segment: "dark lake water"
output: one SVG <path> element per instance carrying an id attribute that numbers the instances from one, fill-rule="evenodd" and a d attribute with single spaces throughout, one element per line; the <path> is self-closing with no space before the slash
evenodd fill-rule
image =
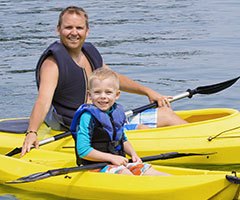
<path id="1" fill-rule="evenodd" d="M 0 118 L 5 118 L 29 116 L 37 94 L 34 71 L 36 63 L 43 50 L 51 43 L 57 39 L 55 28 L 60 10 L 65 7 L 71 5 L 81 6 L 87 10 L 90 18 L 90 34 L 87 40 L 95 44 L 101 53 L 106 64 L 116 71 L 128 76 L 142 84 L 147 86 L 165 95 L 175 95 L 183 92 L 189 88 L 193 89 L 199 86 L 217 83 L 240 76 L 240 11 L 240 0 L 213 0 L 209 1 L 199 0 L 130 0 L 114 1 L 110 0 L 100 1 L 95 0 L 81 1 L 75 0 L 71 1 L 43 0 L 0 0 L 0 107 Z M 222 107 L 240 109 L 240 80 L 230 88 L 214 95 L 197 95 L 191 99 L 183 99 L 171 104 L 175 110 L 197 109 L 213 107 Z M 128 110 L 148 103 L 147 98 L 130 94 L 122 93 L 120 101 Z M 16 198 L 27 199 L 48 199 L 48 197 L 37 196 L 32 194 L 16 191 Z M 4 188 L 0 193 L 1 195 L 10 188 Z M 10 190 L 9 194 L 14 194 L 14 190 Z"/>

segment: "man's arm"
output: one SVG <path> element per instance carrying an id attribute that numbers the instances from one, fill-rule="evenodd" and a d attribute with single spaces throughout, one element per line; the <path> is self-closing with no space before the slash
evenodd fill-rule
<path id="1" fill-rule="evenodd" d="M 124 75 L 117 73 L 119 77 L 120 83 L 120 88 L 121 90 L 126 92 L 133 93 L 141 95 L 144 95 L 148 97 L 150 102 L 154 102 L 157 101 L 159 106 L 162 106 L 167 104 L 168 107 L 170 107 L 170 104 L 168 100 L 169 99 L 172 97 L 168 96 L 164 96 L 153 90 L 136 82 Z M 108 67 L 108 66 L 104 64 L 104 67 Z"/>
<path id="2" fill-rule="evenodd" d="M 40 74 L 40 83 L 39 87 L 38 96 L 36 100 L 30 117 L 28 130 L 31 131 L 36 131 L 36 133 L 43 122 L 48 112 L 52 102 L 53 95 L 57 85 L 58 79 L 58 68 L 56 63 L 54 59 L 50 57 L 43 62 L 43 63 L 41 67 Z M 33 133 L 29 133 L 25 138 L 22 149 L 21 155 L 22 157 L 25 153 L 30 151 L 31 145 L 33 145 L 38 148 L 37 134 Z"/>

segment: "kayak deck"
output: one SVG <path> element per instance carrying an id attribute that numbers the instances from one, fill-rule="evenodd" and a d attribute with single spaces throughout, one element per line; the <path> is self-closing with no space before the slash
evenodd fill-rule
<path id="1" fill-rule="evenodd" d="M 215 120 L 224 118 L 228 116 L 233 116 L 239 113 L 239 111 L 234 109 L 226 108 L 207 108 L 209 109 L 190 110 L 180 111 L 176 111 L 176 114 L 183 119 L 191 123 L 199 122 L 203 122 L 211 120 Z M 25 117 L 26 118 L 16 118 L 4 119 L 0 119 L 0 133 L 7 133 L 24 134 L 28 127 L 29 121 L 28 123 L 29 118 Z M 43 124 L 42 130 L 39 130 L 39 133 L 47 131 L 44 129 L 50 129 L 45 125 Z"/>
<path id="2" fill-rule="evenodd" d="M 127 136 L 135 149 L 140 156 L 153 155 L 168 152 L 177 152 L 186 153 L 190 152 L 197 153 L 216 153 L 208 156 L 195 156 L 157 161 L 153 164 L 165 164 L 176 165 L 187 164 L 192 166 L 195 165 L 216 165 L 239 164 L 239 160 L 237 156 L 240 152 L 240 114 L 238 110 L 223 108 L 215 109 L 207 109 L 183 111 L 178 111 L 179 116 L 192 122 L 192 123 L 182 125 L 142 130 L 128 131 Z M 5 154 L 17 147 L 21 147 L 23 142 L 24 134 L 12 134 L 0 132 L 0 153 Z M 68 153 L 75 155 L 74 142 L 71 136 L 70 136 L 43 146 L 40 148 Z M 58 131 L 54 131 L 45 125 L 42 125 L 39 134 L 39 140 L 43 139 L 62 133 Z M 209 140 L 210 137 L 214 139 Z M 20 155 L 16 155 L 17 158 Z"/>

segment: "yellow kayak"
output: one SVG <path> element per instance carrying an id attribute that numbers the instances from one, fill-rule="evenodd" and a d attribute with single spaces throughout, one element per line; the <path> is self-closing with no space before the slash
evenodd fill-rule
<path id="1" fill-rule="evenodd" d="M 184 157 L 168 160 L 161 160 L 153 162 L 156 164 L 166 164 L 177 165 L 181 164 L 188 165 L 213 165 L 239 164 L 239 160 L 237 156 L 240 152 L 240 114 L 238 110 L 226 108 L 208 108 L 210 109 L 189 110 L 176 112 L 180 117 L 188 121 L 189 124 L 159 128 L 143 130 L 128 131 L 127 136 L 137 152 L 141 156 L 152 155 L 167 152 L 179 152 L 186 153 L 190 152 L 197 153 L 212 153 L 214 154 L 203 156 L 196 156 Z M 0 153 L 5 154 L 17 147 L 21 147 L 23 142 L 24 134 L 19 133 L 19 134 L 7 132 L 0 132 Z M 72 137 L 67 137 L 42 146 L 41 148 L 75 154 L 74 153 L 74 143 Z M 60 134 L 61 132 L 54 131 L 43 124 L 39 132 L 39 139 L 42 140 Z M 0 127 L 2 122 L 5 123 L 11 121 L 10 119 L 0 121 Z M 13 124 L 20 119 L 12 119 Z"/>
<path id="2" fill-rule="evenodd" d="M 13 180 L 26 176 L 40 172 L 45 172 L 51 169 L 64 168 L 74 166 L 75 160 L 74 156 L 68 153 L 56 152 L 41 149 L 33 150 L 21 159 L 0 155 L 0 184 L 6 184 L 12 187 L 30 191 L 56 195 L 64 198 L 85 199 L 120 199 L 118 200 L 127 199 L 153 199 L 164 200 L 168 199 L 175 200 L 181 200 L 192 199 L 196 200 L 217 199 L 231 200 L 238 197 L 239 179 L 229 172 L 202 170 L 198 170 L 161 166 L 152 166 L 157 170 L 171 174 L 170 176 L 137 176 L 110 174 L 100 173 L 88 171 L 81 171 L 50 177 L 32 182 L 8 184 Z"/>

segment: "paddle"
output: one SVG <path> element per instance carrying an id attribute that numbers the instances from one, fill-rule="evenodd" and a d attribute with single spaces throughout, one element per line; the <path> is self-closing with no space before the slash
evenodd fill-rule
<path id="1" fill-rule="evenodd" d="M 234 176 L 230 175 L 226 175 L 226 179 L 230 182 L 236 184 L 240 184 L 240 178 L 236 176 L 236 172 L 231 172 L 235 175 Z"/>
<path id="2" fill-rule="evenodd" d="M 50 143 L 54 141 L 56 141 L 71 135 L 71 132 L 70 131 L 66 131 L 66 132 L 58 134 L 52 137 L 44 139 L 40 141 L 39 142 L 39 146 L 40 146 Z M 22 147 L 16 147 L 16 148 L 12 150 L 6 154 L 4 155 L 6 156 L 10 156 L 10 157 L 19 153 L 21 153 L 22 149 Z M 32 146 L 31 149 L 35 147 L 33 146 Z"/>
<path id="3" fill-rule="evenodd" d="M 191 99 L 193 95 L 198 94 L 211 94 L 216 93 L 225 89 L 233 85 L 240 77 L 239 75 L 239 77 L 226 81 L 219 83 L 211 85 L 204 86 L 200 86 L 192 90 L 193 89 L 189 89 L 185 92 L 180 94 L 173 97 L 170 101 L 171 102 L 187 97 Z M 151 108 L 157 107 L 157 102 L 153 102 L 155 103 L 148 104 L 144 106 L 130 110 L 125 112 L 126 116 L 129 117 L 145 110 Z M 68 136 L 72 134 L 68 131 L 54 136 L 53 137 L 42 140 L 39 142 L 39 146 L 41 146 L 60 139 Z M 12 156 L 17 154 L 21 152 L 22 148 L 23 147 L 17 147 L 10 152 L 4 155 L 8 156 Z M 35 146 L 31 147 L 34 148 L 34 147 Z"/>
<path id="4" fill-rule="evenodd" d="M 49 170 L 45 172 L 41 172 L 32 174 L 27 176 L 22 177 L 12 181 L 8 181 L 5 183 L 12 184 L 19 183 L 32 182 L 47 178 L 49 177 L 61 175 L 75 172 L 79 171 L 96 169 L 105 167 L 105 166 L 109 164 L 110 163 L 95 163 L 97 164 L 92 164 L 81 166 L 72 167 L 68 168 L 61 168 Z M 190 156 L 206 156 L 211 155 L 216 153 L 184 153 L 172 152 L 168 152 L 170 153 L 158 154 L 160 155 L 149 156 L 143 157 L 141 158 L 143 162 L 147 162 L 157 160 L 162 160 L 176 158 Z M 132 162 L 131 158 L 128 162 Z"/>
<path id="5" fill-rule="evenodd" d="M 186 97 L 191 98 L 192 98 L 193 95 L 198 94 L 213 94 L 221 91 L 233 85 L 240 77 L 239 75 L 239 77 L 226 81 L 219 83 L 211 85 L 204 86 L 200 86 L 192 90 L 193 89 L 189 89 L 185 92 L 175 96 L 174 95 L 172 99 L 170 99 L 170 102 L 174 102 L 175 101 Z M 149 104 L 129 111 L 128 111 L 125 113 L 127 117 L 128 117 L 143 111 L 147 109 L 157 107 L 157 102 L 156 102 Z"/>

